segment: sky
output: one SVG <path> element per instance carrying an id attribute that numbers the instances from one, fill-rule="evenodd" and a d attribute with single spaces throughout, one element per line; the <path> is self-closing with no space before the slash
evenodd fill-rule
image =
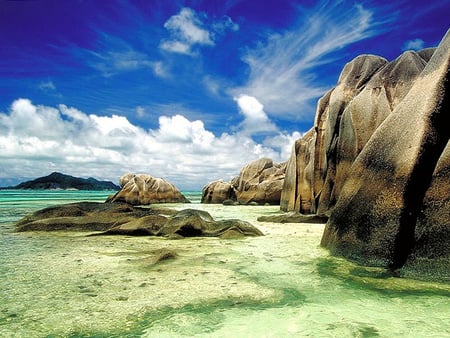
<path id="1" fill-rule="evenodd" d="M 63 0 L 0 0 L 0 186 L 8 186 L 57 171 L 79 177 L 90 177 L 117 182 L 124 173 L 144 173 L 169 180 L 181 190 L 199 190 L 209 182 L 220 179 L 227 181 L 236 176 L 246 163 L 267 156 L 277 163 L 288 161 L 293 143 L 313 126 L 316 102 L 328 90 L 334 86 L 344 65 L 360 54 L 380 55 L 391 61 L 405 51 L 437 46 L 449 27 L 450 2 L 446 0 L 422 1 L 384 1 L 216 0 Z"/>

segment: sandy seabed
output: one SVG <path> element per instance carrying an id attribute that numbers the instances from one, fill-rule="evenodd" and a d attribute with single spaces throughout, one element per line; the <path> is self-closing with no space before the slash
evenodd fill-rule
<path id="1" fill-rule="evenodd" d="M 191 238 L 172 240 L 162 238 L 118 236 L 86 237 L 86 233 L 72 232 L 42 233 L 15 233 L 9 218 L 2 224 L 1 241 L 3 251 L 0 260 L 0 337 L 212 337 L 438 337 L 450 336 L 450 286 L 385 276 L 380 269 L 361 267 L 339 258 L 332 257 L 319 245 L 324 224 L 279 224 L 258 222 L 256 217 L 280 213 L 277 206 L 236 206 L 193 204 L 164 206 L 176 208 L 196 208 L 208 211 L 217 219 L 237 218 L 249 221 L 260 229 L 266 236 L 229 240 L 214 238 Z M 162 252 L 171 252 L 166 260 L 155 259 Z"/>

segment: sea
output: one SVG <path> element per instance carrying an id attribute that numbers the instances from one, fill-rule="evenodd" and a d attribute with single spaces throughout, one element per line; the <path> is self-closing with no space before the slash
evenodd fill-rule
<path id="1" fill-rule="evenodd" d="M 208 211 L 215 219 L 237 218 L 248 221 L 261 230 L 265 236 L 240 239 L 199 238 L 172 239 L 151 237 L 112 236 L 89 236 L 82 232 L 16 232 L 15 222 L 31 212 L 52 205 L 80 201 L 104 201 L 111 191 L 48 191 L 0 190 L 0 337 L 380 337 L 450 337 L 450 284 L 393 276 L 378 268 L 360 266 L 344 259 L 332 256 L 319 245 L 324 224 L 282 224 L 257 222 L 259 216 L 280 214 L 279 206 L 239 206 L 205 205 L 200 203 L 201 192 L 183 192 L 193 203 L 158 205 L 158 207 L 181 209 L 192 208 Z M 175 252 L 174 258 L 155 263 L 150 257 L 161 250 Z"/>

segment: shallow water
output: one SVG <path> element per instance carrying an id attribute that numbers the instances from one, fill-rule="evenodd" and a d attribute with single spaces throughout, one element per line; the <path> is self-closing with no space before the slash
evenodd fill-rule
<path id="1" fill-rule="evenodd" d="M 198 193 L 186 194 L 195 203 L 184 205 L 165 205 L 179 209 L 189 207 L 209 211 L 216 219 L 239 218 L 249 221 L 265 233 L 263 237 L 229 240 L 206 238 L 171 240 L 161 238 L 116 236 L 86 237 L 86 233 L 74 232 L 40 233 L 36 232 L 15 233 L 13 223 L 28 212 L 58 203 L 83 200 L 103 201 L 110 192 L 44 191 L 0 191 L 0 337 L 293 337 L 450 337 L 450 285 L 390 277 L 379 269 L 361 267 L 339 258 L 330 257 L 319 245 L 323 225 L 258 223 L 257 216 L 279 213 L 278 207 L 201 205 Z M 154 257 L 162 250 L 168 250 L 177 257 L 158 262 Z"/>

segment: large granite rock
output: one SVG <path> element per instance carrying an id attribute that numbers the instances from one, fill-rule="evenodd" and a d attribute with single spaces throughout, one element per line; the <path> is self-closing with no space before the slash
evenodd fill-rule
<path id="1" fill-rule="evenodd" d="M 416 78 L 411 88 L 393 111 L 377 129 L 352 165 L 338 201 L 327 224 L 322 240 L 322 245 L 330 248 L 332 252 L 360 259 L 373 264 L 389 265 L 393 269 L 402 267 L 409 257 L 418 259 L 422 258 L 443 259 L 450 261 L 450 207 L 449 200 L 450 172 L 448 149 L 450 133 L 450 35 L 448 33 L 423 70 Z"/>
<path id="2" fill-rule="evenodd" d="M 450 152 L 449 138 L 450 132 L 449 89 L 450 39 L 448 32 L 438 48 L 430 48 L 416 52 L 408 50 L 391 63 L 377 56 L 365 55 L 358 57 L 345 66 L 337 86 L 324 95 L 318 102 L 314 127 L 295 143 L 287 165 L 280 205 L 282 210 L 321 215 L 330 217 L 321 242 L 334 253 L 367 263 L 388 266 L 394 269 L 405 266 L 424 270 L 431 266 L 436 267 L 450 264 Z"/>
<path id="3" fill-rule="evenodd" d="M 318 102 L 314 127 L 301 139 L 296 142 L 288 166 L 280 204 L 282 209 L 288 211 L 292 210 L 304 213 L 315 213 L 329 216 L 337 200 L 354 161 L 376 130 L 404 98 L 425 66 L 434 49 L 428 49 L 417 52 L 407 51 L 389 64 L 385 59 L 371 55 L 359 56 L 345 66 L 340 76 L 338 85 L 323 96 Z"/>
<path id="4" fill-rule="evenodd" d="M 252 202 L 255 202 L 259 204 L 279 204 L 284 180 L 286 163 L 276 164 L 269 158 L 262 158 L 247 164 L 247 165 L 242 168 L 239 176 L 232 180 L 232 184 L 236 190 L 237 201 L 242 204 L 248 204 Z"/>
<path id="5" fill-rule="evenodd" d="M 222 203 L 227 200 L 236 200 L 236 193 L 234 188 L 230 182 L 225 182 L 221 180 L 211 182 L 202 188 L 202 197 L 201 202 L 211 204 L 218 204 Z"/>
<path id="6" fill-rule="evenodd" d="M 202 189 L 202 203 L 222 203 L 226 201 L 235 201 L 239 204 L 249 204 L 253 203 L 260 204 L 270 204 L 279 205 L 286 167 L 286 163 L 275 164 L 270 158 L 262 158 L 247 164 L 241 170 L 239 176 L 235 177 L 231 182 L 215 181 L 208 184 Z"/>
<path id="7" fill-rule="evenodd" d="M 263 235 L 259 230 L 249 223 L 241 220 L 214 220 L 210 214 L 202 210 L 187 209 L 180 211 L 136 207 L 125 203 L 80 202 L 55 206 L 43 209 L 25 217 L 16 224 L 18 231 L 55 231 L 60 230 L 71 231 L 101 231 L 95 235 L 122 235 L 145 236 L 162 236 L 174 238 L 193 237 L 211 237 L 232 238 L 248 236 L 258 236 Z"/>
<path id="8" fill-rule="evenodd" d="M 189 203 L 190 201 L 171 183 L 161 178 L 155 178 L 149 175 L 143 174 L 133 174 L 130 173 L 123 175 L 120 179 L 121 190 L 114 195 L 108 198 L 106 202 L 123 202 L 135 205 L 144 205 L 160 203 Z"/>

